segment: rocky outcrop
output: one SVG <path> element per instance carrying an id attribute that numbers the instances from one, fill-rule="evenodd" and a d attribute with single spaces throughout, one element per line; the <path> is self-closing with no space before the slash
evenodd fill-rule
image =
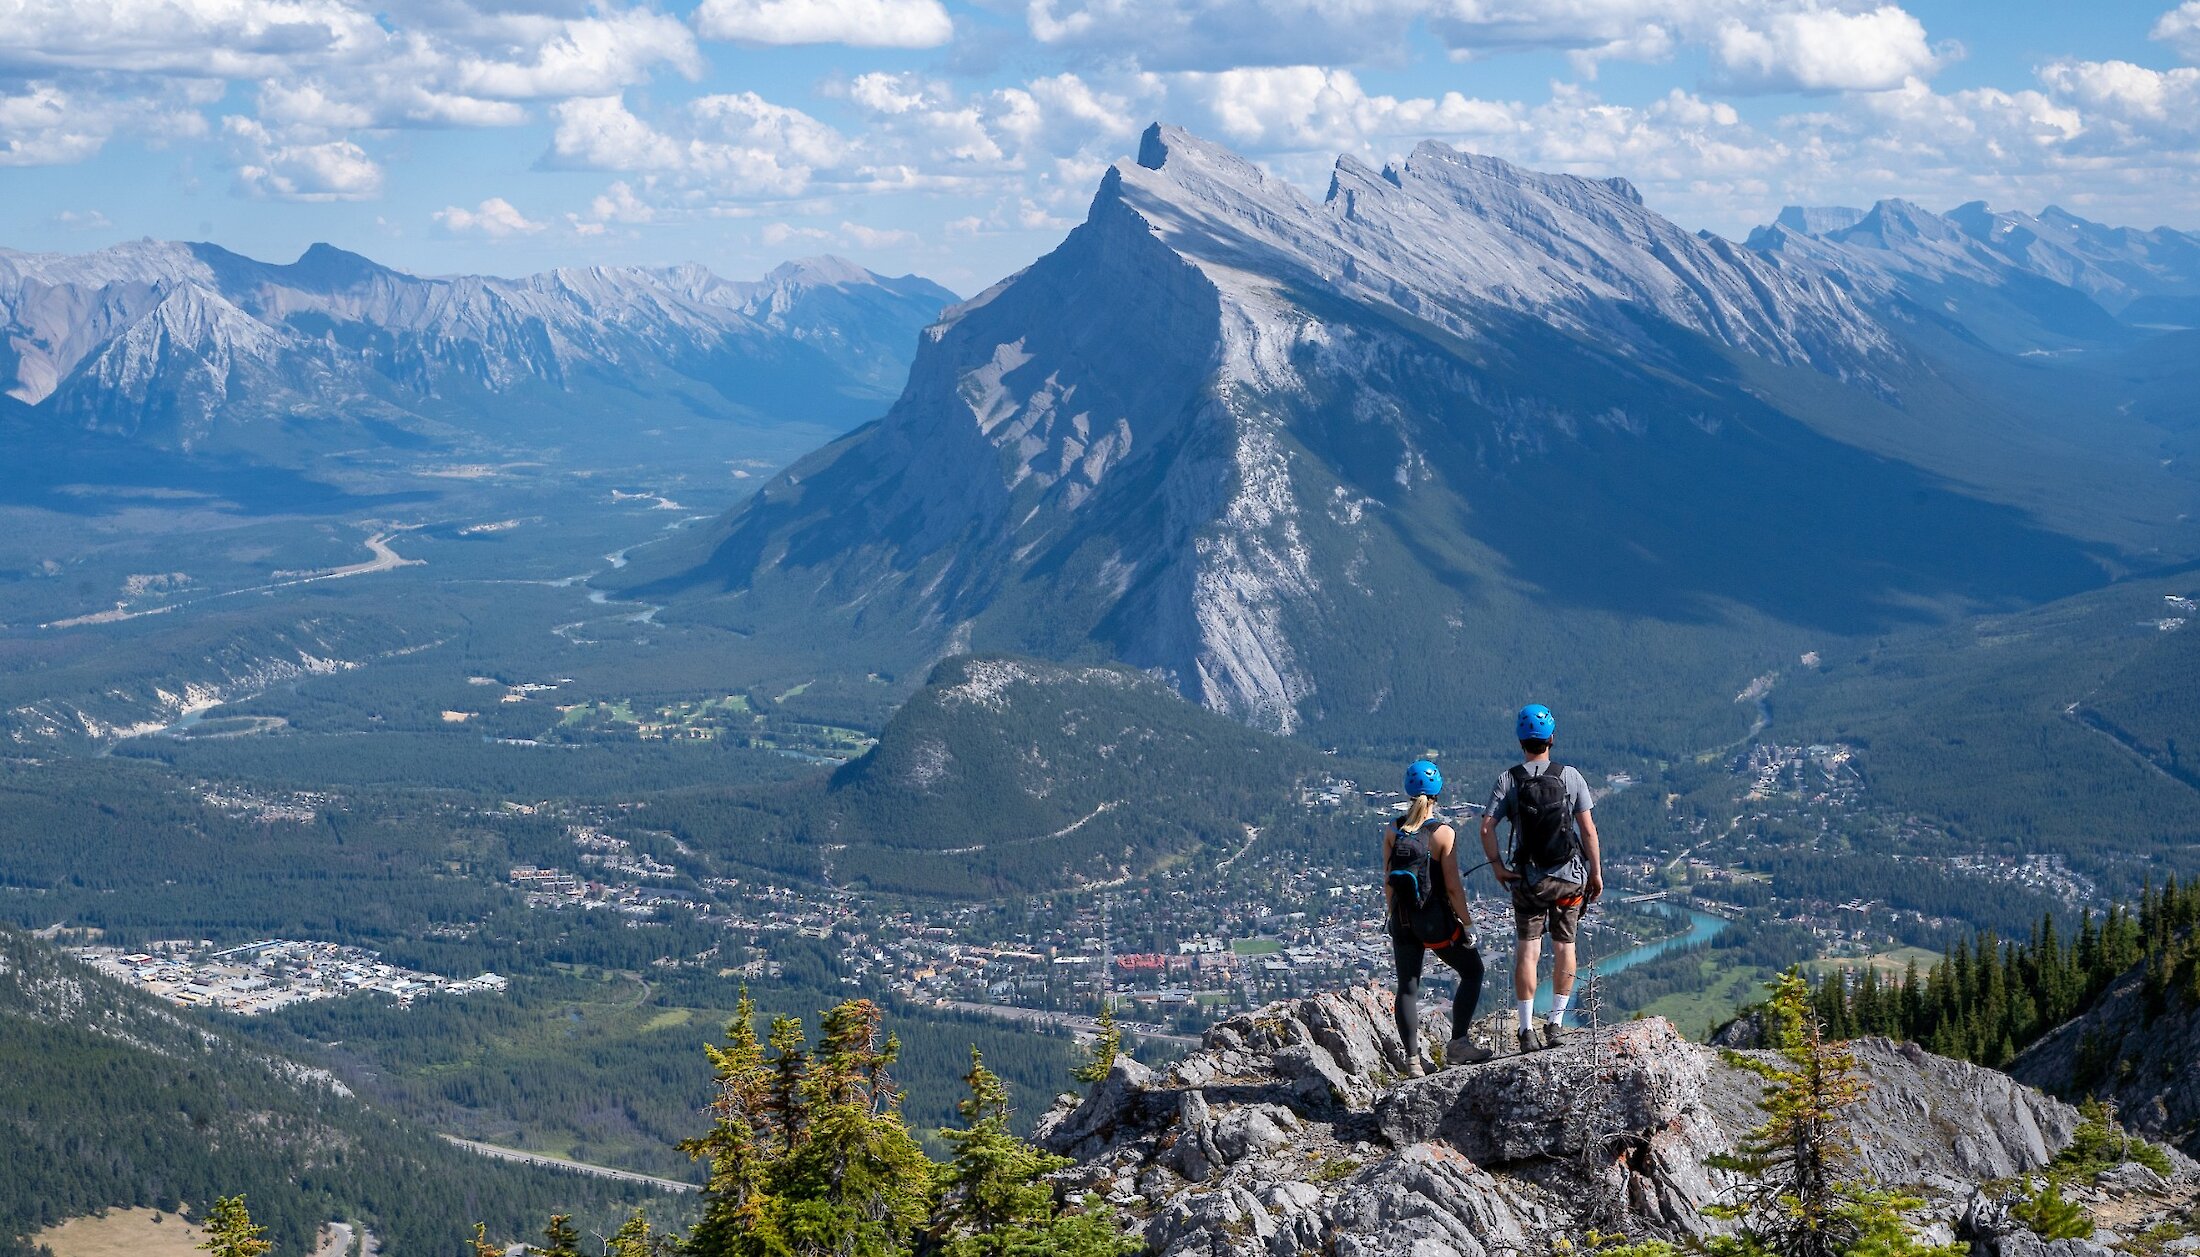
<path id="1" fill-rule="evenodd" d="M 2180 993 L 2169 994 L 2167 1006 L 2149 1015 L 2143 964 L 2118 979 L 2089 1009 L 2027 1048 L 2010 1066 L 2012 1076 L 2060 1095 L 2100 1094 L 2114 1100 L 2120 1120 L 2142 1135 L 2200 1157 L 2200 1006 L 2189 1006 Z"/>
<path id="2" fill-rule="evenodd" d="M 1360 1257 L 1427 1257 L 1533 1251 L 1591 1228 L 1681 1238 L 1720 1225 L 1703 1214 L 1731 1185 L 1709 1162 L 1762 1120 L 1760 1078 L 1655 1018 L 1577 1034 L 1562 1048 L 1406 1079 L 1386 992 L 1363 988 L 1274 1004 L 1211 1028 L 1201 1049 L 1161 1071 L 1125 1059 L 1084 1098 L 1068 1097 L 1039 1122 L 1038 1140 L 1077 1162 L 1060 1176 L 1065 1190 L 1098 1192 L 1143 1225 L 1146 1240 L 1167 1257 L 1280 1257 L 1321 1252 Z M 1888 1184 L 1915 1188 L 1931 1202 L 1951 1235 L 1979 1182 L 2039 1170 L 2075 1129 L 2074 1110 L 1994 1072 L 1878 1039 L 1854 1045 L 1872 1094 L 1852 1112 L 1852 1127 L 1871 1171 Z"/>

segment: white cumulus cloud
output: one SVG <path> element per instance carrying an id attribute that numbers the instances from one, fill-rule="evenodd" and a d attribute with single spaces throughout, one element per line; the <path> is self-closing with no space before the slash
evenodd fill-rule
<path id="1" fill-rule="evenodd" d="M 268 155 L 238 180 L 240 190 L 258 196 L 346 198 L 370 194 L 380 180 L 360 143 L 365 132 L 392 127 L 502 127 L 526 121 L 528 102 L 614 94 L 668 69 L 693 78 L 706 68 L 690 27 L 650 5 L 603 0 L 584 6 L 557 0 L 0 0 L 0 84 L 17 76 L 12 120 L 0 109 L 0 160 L 21 163 L 83 161 L 119 130 L 159 139 L 207 130 L 201 107 L 223 98 L 233 85 L 251 85 Z M 59 123 L 38 119 L 57 102 L 67 102 Z"/>
<path id="2" fill-rule="evenodd" d="M 618 97 L 585 98 L 559 103 L 551 148 L 541 164 L 554 168 L 663 173 L 718 199 L 770 200 L 801 195 L 819 171 L 839 168 L 849 153 L 849 144 L 837 130 L 803 111 L 771 102 L 752 92 L 699 96 L 660 127 L 633 114 Z"/>
<path id="3" fill-rule="evenodd" d="M 637 171 L 677 169 L 684 157 L 680 145 L 631 112 L 619 96 L 577 98 L 560 102 L 552 108 L 556 122 L 550 150 L 542 164 L 556 168 Z"/>
<path id="4" fill-rule="evenodd" d="M 1202 110 L 1225 139 L 1257 148 L 1330 152 L 1361 149 L 1380 141 L 1401 137 L 1488 137 L 1506 134 L 1521 126 L 1519 106 L 1467 97 L 1454 91 L 1439 97 L 1398 97 L 1368 93 L 1353 72 L 1309 66 L 1236 69 L 1213 74 L 1184 74 L 1174 82 L 1175 93 Z"/>
<path id="5" fill-rule="evenodd" d="M 505 198 L 492 197 L 482 201 L 473 210 L 453 205 L 434 213 L 431 218 L 445 230 L 455 235 L 477 234 L 493 240 L 540 232 L 546 227 L 545 223 L 528 219 Z"/>
<path id="6" fill-rule="evenodd" d="M 953 22 L 940 0 L 704 0 L 693 15 L 696 29 L 707 38 L 770 45 L 833 44 L 880 48 L 925 49 L 947 44 L 954 34 Z"/>
<path id="7" fill-rule="evenodd" d="M 118 132 L 132 132 L 158 142 L 196 138 L 208 133 L 204 116 L 197 111 L 220 95 L 218 85 L 203 83 L 154 84 L 134 93 L 103 91 L 97 83 L 74 85 L 52 80 L 30 80 L 11 90 L 0 85 L 0 167 L 74 164 L 94 156 Z"/>
<path id="8" fill-rule="evenodd" d="M 839 227 L 841 237 L 859 248 L 875 250 L 915 245 L 920 238 L 912 231 L 889 228 L 876 228 L 844 220 Z"/>
<path id="9" fill-rule="evenodd" d="M 2150 38 L 2165 43 L 2187 58 L 2200 59 L 2200 0 L 2187 0 L 2162 16 L 2150 30 Z"/>
<path id="10" fill-rule="evenodd" d="M 2149 139 L 2178 143 L 2200 140 L 2200 68 L 2180 67 L 2161 72 L 2122 60 L 2101 61 L 2060 61 L 2041 68 L 2041 83 L 2054 95 L 2073 104 L 2086 117 L 2119 140 L 2127 142 Z"/>
<path id="11" fill-rule="evenodd" d="M 1903 9 L 1890 4 L 1855 13 L 1829 9 L 1805 9 L 1771 13 L 1753 18 L 1733 17 L 1719 24 L 1711 41 L 1712 57 L 1730 86 L 1743 90 L 1824 92 L 1888 90 L 1932 73 L 1941 59 L 1928 42 L 1924 24 Z"/>
<path id="12" fill-rule="evenodd" d="M 308 202 L 368 200 L 380 194 L 383 170 L 360 146 L 346 139 L 302 144 L 281 142 L 256 121 L 236 115 L 224 118 L 224 130 L 240 153 L 235 173 L 238 192 L 251 197 Z"/>
<path id="13" fill-rule="evenodd" d="M 457 58 L 450 72 L 453 86 L 463 94 L 503 99 L 535 99 L 604 94 L 646 79 L 652 68 L 665 64 L 692 78 L 700 75 L 704 65 L 689 28 L 667 15 L 647 10 L 604 11 L 587 18 L 569 19 L 540 29 L 517 56 L 504 47 L 470 51 Z"/>
<path id="14" fill-rule="evenodd" d="M 759 238 L 765 245 L 776 248 L 791 242 L 823 242 L 831 239 L 831 233 L 824 229 L 811 226 L 800 226 L 783 222 L 774 222 L 763 227 L 759 233 Z"/>

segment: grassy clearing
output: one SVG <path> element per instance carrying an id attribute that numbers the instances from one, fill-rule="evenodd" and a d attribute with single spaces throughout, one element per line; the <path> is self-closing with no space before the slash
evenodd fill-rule
<path id="1" fill-rule="evenodd" d="M 655 1032 L 687 1025 L 693 1020 L 693 1010 L 685 1008 L 672 1008 L 658 1013 L 642 1023 L 639 1029 L 644 1033 Z"/>
<path id="2" fill-rule="evenodd" d="M 176 1215 L 160 1213 L 150 1209 L 115 1209 L 100 1217 L 74 1218 L 32 1236 L 32 1244 L 48 1247 L 56 1257 L 197 1257 L 203 1232 Z"/>
<path id="3" fill-rule="evenodd" d="M 1915 963 L 1921 974 L 1927 973 L 1943 959 L 1943 954 L 1919 947 L 1905 947 L 1864 957 L 1846 957 L 1832 958 L 1816 962 L 1813 968 L 1819 972 L 1834 969 L 1858 970 L 1868 965 L 1877 970 L 1883 980 L 1890 976 L 1899 979 L 1910 964 Z"/>
<path id="4" fill-rule="evenodd" d="M 1766 983 L 1774 974 L 1771 970 L 1750 966 L 1727 968 L 1708 956 L 1701 962 L 1702 984 L 1697 990 L 1664 996 L 1652 1002 L 1640 1011 L 1646 1016 L 1664 1016 L 1686 1035 L 1700 1038 L 1709 1027 L 1727 1021 L 1743 1006 L 1763 997 Z"/>
<path id="5" fill-rule="evenodd" d="M 1234 940 L 1230 945 L 1234 954 L 1243 957 L 1272 955 L 1281 952 L 1281 944 L 1277 940 L 1262 938 Z"/>

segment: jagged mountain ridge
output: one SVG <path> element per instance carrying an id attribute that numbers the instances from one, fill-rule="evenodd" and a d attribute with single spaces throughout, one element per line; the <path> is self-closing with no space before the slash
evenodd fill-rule
<path id="1" fill-rule="evenodd" d="M 1797 270 L 1847 282 L 1885 318 L 1945 318 L 2006 352 L 2045 352 L 2134 342 L 2141 324 L 2173 321 L 2200 308 L 2200 238 L 2168 228 L 2144 230 L 2103 226 L 2051 206 L 2038 215 L 1994 210 L 1974 201 L 1938 215 L 1904 199 L 1887 199 L 1865 212 L 1842 207 L 1785 207 L 1774 222 L 1751 233 L 1748 246 Z M 1898 297 L 1912 303 L 1915 312 L 1891 312 L 1884 307 Z"/>
<path id="2" fill-rule="evenodd" d="M 1530 623 L 1554 615 L 1586 638 L 1651 618 L 1700 626 L 1736 609 L 1818 629 L 1867 630 L 1918 617 L 1926 604 L 2058 597 L 2101 579 L 2095 538 L 2055 531 L 1999 502 L 2015 497 L 1973 438 L 2009 445 L 2014 476 L 2038 474 L 2037 434 L 1991 404 L 1972 405 L 1838 276 L 1682 230 L 1647 209 L 1624 181 L 1545 175 L 1429 143 L 1384 172 L 1341 158 L 1326 197 L 1315 202 L 1219 146 L 1159 125 L 1102 180 L 1088 217 L 1055 252 L 960 307 L 927 334 L 906 390 L 886 419 L 810 456 L 726 520 L 684 567 L 639 574 L 688 613 L 758 633 L 847 634 L 871 657 L 907 661 L 946 649 L 1100 652 L 1159 673 L 1202 704 L 1274 730 L 1373 717 L 1388 703 L 1480 701 L 1515 677 L 1561 672 L 1569 649 Z M 2056 449 L 2066 487 L 2110 455 Z M 1443 658 L 1447 678 L 1401 677 L 1400 659 Z"/>
<path id="3" fill-rule="evenodd" d="M 728 281 L 700 266 L 567 268 L 521 278 L 415 276 L 321 243 L 288 265 L 259 262 L 213 245 L 142 240 L 81 256 L 0 251 L 0 387 L 32 425 L 130 435 L 167 449 L 237 446 L 250 451 L 285 421 L 377 419 L 417 433 L 464 415 L 513 420 L 521 393 L 574 394 L 588 387 L 680 395 L 691 405 L 753 420 L 813 419 L 837 427 L 865 418 L 899 386 L 916 332 L 954 297 L 914 275 L 891 280 L 834 257 L 788 263 L 756 282 Z"/>

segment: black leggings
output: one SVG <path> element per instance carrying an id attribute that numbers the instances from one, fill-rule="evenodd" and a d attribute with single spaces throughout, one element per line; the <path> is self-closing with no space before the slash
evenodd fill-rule
<path id="1" fill-rule="evenodd" d="M 1409 1057 L 1417 1051 L 1418 999 L 1425 959 L 1430 950 L 1416 939 L 1393 934 L 1393 947 L 1398 977 L 1395 1006 L 1396 1023 L 1400 1038 Z M 1477 948 L 1468 942 L 1434 950 L 1438 958 L 1459 975 L 1459 985 L 1451 1016 L 1452 1038 L 1466 1036 L 1478 1004 L 1484 977 L 1484 965 Z"/>

